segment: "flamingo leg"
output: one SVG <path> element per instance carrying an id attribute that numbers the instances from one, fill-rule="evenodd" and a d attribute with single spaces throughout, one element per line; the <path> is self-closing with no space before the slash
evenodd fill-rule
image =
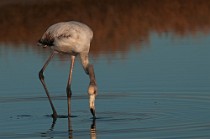
<path id="1" fill-rule="evenodd" d="M 50 103 L 50 105 L 52 109 L 53 113 L 52 116 L 55 120 L 57 117 L 57 113 L 50 97 L 49 92 L 46 86 L 46 84 L 44 80 L 44 76 L 43 73 L 48 65 L 50 61 L 53 57 L 55 53 L 54 50 L 47 60 L 42 68 L 39 73 L 39 78 L 43 86 L 47 96 Z"/>
<path id="2" fill-rule="evenodd" d="M 71 115 L 71 94 L 72 96 L 71 88 L 72 74 L 75 60 L 75 56 L 73 54 L 71 57 L 71 63 L 69 75 L 66 89 L 67 97 L 68 111 L 68 117 L 72 116 Z"/>

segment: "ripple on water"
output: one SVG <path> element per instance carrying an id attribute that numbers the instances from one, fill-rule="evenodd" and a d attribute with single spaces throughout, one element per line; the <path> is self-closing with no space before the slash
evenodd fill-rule
<path id="1" fill-rule="evenodd" d="M 118 138 L 137 138 L 141 137 L 148 138 L 206 138 L 210 137 L 209 129 L 210 130 L 210 93 L 206 92 L 160 92 L 143 92 L 115 93 L 101 93 L 100 97 L 97 98 L 96 108 L 97 112 L 96 127 L 96 134 L 101 138 L 107 138 L 115 136 Z M 72 118 L 73 135 L 84 136 L 89 133 L 91 121 L 87 114 L 88 110 L 84 112 L 84 108 L 80 109 L 78 106 L 73 108 L 74 114 L 78 115 Z M 49 121 L 50 115 L 44 116 L 45 118 L 41 116 L 35 116 L 29 112 L 26 115 L 23 111 L 22 114 L 17 114 L 16 116 L 12 116 L 12 121 L 18 120 L 19 123 L 33 120 L 37 121 L 37 118 Z M 33 98 L 10 98 L 0 103 L 20 103 L 31 102 L 36 103 L 40 101 L 49 101 L 45 98 L 39 97 Z M 57 128 L 49 132 L 43 132 L 41 136 L 60 137 L 64 137 L 68 134 L 66 126 L 65 129 L 56 130 Z M 87 97 L 80 96 L 76 96 L 72 99 L 86 104 Z M 66 115 L 61 115 L 61 118 L 56 121 L 60 124 L 60 121 L 66 121 Z M 61 101 L 66 101 L 66 97 L 64 96 L 53 97 Z M 34 132 L 34 136 L 39 136 L 41 135 Z M 23 135 L 19 134 L 20 137 L 24 137 L 28 134 Z M 13 102 L 13 99 L 16 99 L 20 101 Z M 40 123 L 36 123 L 38 127 Z M 56 126 L 60 126 L 62 125 L 55 125 Z"/>
<path id="2" fill-rule="evenodd" d="M 119 94 L 121 98 L 119 101 L 126 99 L 126 101 L 130 102 L 130 107 L 129 111 L 125 112 L 121 112 L 121 105 L 118 110 L 115 108 L 116 111 L 101 112 L 100 115 L 104 115 L 99 120 L 107 124 L 107 130 L 100 131 L 105 134 L 108 132 L 116 133 L 127 134 L 133 135 L 138 134 L 138 138 L 141 135 L 145 135 L 158 138 L 165 137 L 189 137 L 193 138 L 200 137 L 204 138 L 206 137 L 210 137 L 210 135 L 208 132 L 210 129 L 210 118 L 209 120 L 210 112 L 210 93 L 206 92 L 207 93 L 189 92 L 178 92 L 180 93 L 172 92 L 166 93 L 129 93 L 129 95 L 123 97 Z M 142 103 L 133 102 L 138 101 Z M 116 103 L 117 106 L 119 103 Z"/>

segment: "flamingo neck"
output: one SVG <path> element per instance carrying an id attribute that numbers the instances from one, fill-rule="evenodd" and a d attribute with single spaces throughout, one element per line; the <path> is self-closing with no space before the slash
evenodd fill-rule
<path id="1" fill-rule="evenodd" d="M 92 64 L 89 64 L 88 67 L 88 71 L 90 80 L 90 84 L 96 85 L 95 74 L 94 73 L 94 69 Z"/>
<path id="2" fill-rule="evenodd" d="M 88 53 L 80 53 L 80 57 L 83 68 L 85 70 L 86 74 L 89 74 L 88 67 L 89 64 Z"/>

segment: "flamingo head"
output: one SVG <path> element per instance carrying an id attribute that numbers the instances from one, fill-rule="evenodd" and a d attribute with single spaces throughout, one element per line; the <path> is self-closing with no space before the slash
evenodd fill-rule
<path id="1" fill-rule="evenodd" d="M 93 118 L 96 118 L 95 111 L 95 100 L 97 93 L 97 86 L 94 84 L 90 84 L 88 90 L 89 98 L 89 102 L 90 110 L 93 116 Z"/>

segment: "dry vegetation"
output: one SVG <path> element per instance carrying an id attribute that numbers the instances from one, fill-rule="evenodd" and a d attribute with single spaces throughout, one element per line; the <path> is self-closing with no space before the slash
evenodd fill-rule
<path id="1" fill-rule="evenodd" d="M 0 4 L 0 42 L 7 43 L 35 43 L 46 29 L 50 25 L 57 22 L 64 21 L 75 20 L 83 22 L 89 25 L 94 31 L 94 38 L 91 50 L 96 56 L 101 51 L 105 52 L 114 51 L 126 51 L 130 48 L 129 44 L 134 43 L 148 42 L 149 32 L 154 31 L 160 33 L 171 32 L 178 36 L 199 33 L 197 32 L 209 33 L 210 29 L 210 0 L 73 0 L 35 0 L 29 3 L 28 1 L 19 0 L 19 2 L 11 2 L 4 4 Z"/>

